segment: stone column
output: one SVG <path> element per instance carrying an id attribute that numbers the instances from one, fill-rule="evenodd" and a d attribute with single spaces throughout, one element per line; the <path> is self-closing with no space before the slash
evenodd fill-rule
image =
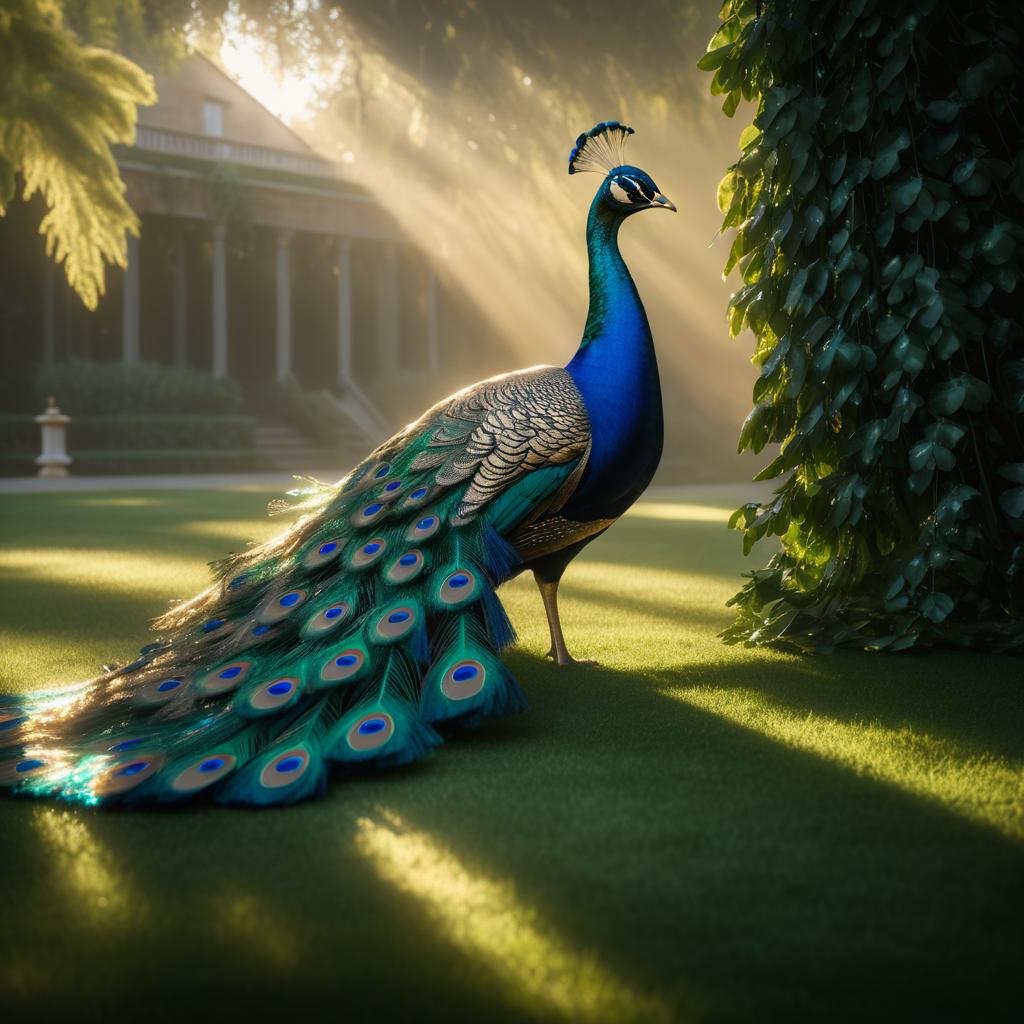
<path id="1" fill-rule="evenodd" d="M 440 357 L 438 298 L 437 278 L 433 268 L 428 264 L 426 270 L 427 278 L 426 309 L 425 313 L 426 325 L 426 366 L 428 371 L 435 372 L 439 369 Z"/>
<path id="2" fill-rule="evenodd" d="M 123 282 L 123 296 L 122 363 L 127 364 L 139 363 L 140 355 L 140 310 L 139 287 L 140 272 L 139 259 L 139 239 L 129 233 L 127 237 L 127 260 Z"/>
<path id="3" fill-rule="evenodd" d="M 400 298 L 398 284 L 398 263 L 395 243 L 387 243 L 381 252 L 377 291 L 378 349 L 379 354 L 377 366 L 378 373 L 389 373 L 398 369 L 400 353 Z"/>
<path id="4" fill-rule="evenodd" d="M 351 263 L 351 239 L 342 236 L 338 241 L 337 326 L 337 379 L 339 386 L 343 387 L 352 377 L 352 300 Z"/>
<path id="5" fill-rule="evenodd" d="M 56 264 L 48 257 L 45 261 L 44 280 L 43 355 L 43 363 L 48 366 L 54 363 L 56 345 L 55 341 L 56 317 L 55 302 L 56 280 Z"/>
<path id="6" fill-rule="evenodd" d="M 173 296 L 173 352 L 174 366 L 180 369 L 186 368 L 187 361 L 187 257 L 185 231 L 179 226 L 175 241 L 174 291 Z"/>
<path id="7" fill-rule="evenodd" d="M 291 375 L 291 318 L 289 249 L 291 237 L 290 232 L 279 232 L 276 241 L 276 370 L 275 379 L 281 382 Z"/>
<path id="8" fill-rule="evenodd" d="M 212 274 L 213 299 L 212 304 L 213 319 L 212 326 L 212 373 L 214 377 L 221 378 L 226 377 L 228 372 L 226 250 L 226 227 L 222 224 L 215 224 L 213 233 Z"/>

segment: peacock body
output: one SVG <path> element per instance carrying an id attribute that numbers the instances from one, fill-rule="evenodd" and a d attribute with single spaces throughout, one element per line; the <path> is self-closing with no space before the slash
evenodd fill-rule
<path id="1" fill-rule="evenodd" d="M 21 793 L 95 803 L 175 802 L 211 792 L 220 802 L 259 805 L 289 804 L 322 793 L 331 767 L 338 771 L 398 765 L 415 760 L 440 742 L 442 728 L 524 708 L 526 699 L 498 655 L 515 637 L 496 593 L 501 583 L 522 570 L 533 570 L 548 612 L 553 658 L 571 664 L 558 621 L 557 584 L 570 560 L 623 513 L 650 482 L 662 449 L 661 399 L 652 338 L 642 304 L 616 244 L 620 223 L 637 210 L 671 206 L 644 172 L 621 163 L 621 146 L 632 129 L 606 121 L 578 138 L 569 170 L 598 170 L 605 174 L 589 213 L 590 310 L 579 351 L 566 367 L 536 367 L 481 382 L 448 397 L 375 451 L 338 485 L 307 491 L 296 523 L 280 537 L 217 563 L 211 587 L 156 621 L 157 638 L 131 663 L 70 689 L 4 701 L 0 711 L 0 784 Z"/>

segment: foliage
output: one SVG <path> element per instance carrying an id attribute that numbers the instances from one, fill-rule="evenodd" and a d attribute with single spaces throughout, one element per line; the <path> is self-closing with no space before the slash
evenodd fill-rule
<path id="1" fill-rule="evenodd" d="M 782 449 L 758 478 L 787 476 L 771 501 L 738 509 L 731 524 L 744 531 L 745 550 L 767 534 L 782 538 L 782 550 L 733 599 L 739 619 L 723 634 L 728 641 L 822 649 L 848 644 L 889 651 L 939 643 L 1019 649 L 1024 645 L 1024 364 L 1015 294 L 1022 275 L 1024 149 L 1018 110 L 1024 70 L 1020 8 L 863 0 L 756 4 L 751 0 L 729 0 L 722 9 L 723 24 L 700 62 L 730 116 L 742 99 L 757 101 L 756 118 L 740 137 L 741 156 L 718 188 L 725 226 L 737 229 L 725 272 L 739 266 L 744 283 L 730 300 L 730 331 L 752 330 L 756 339 L 754 407 L 742 428 L 739 450 L 779 443 Z"/>
<path id="2" fill-rule="evenodd" d="M 215 378 L 196 370 L 176 369 L 152 363 L 126 364 L 96 362 L 83 359 L 69 359 L 39 369 L 34 387 L 36 406 L 41 409 L 48 395 L 55 395 L 62 410 L 71 415 L 172 415 L 195 414 L 233 415 L 240 411 L 242 403 L 241 387 L 233 380 Z"/>
<path id="3" fill-rule="evenodd" d="M 120 451 L 168 449 L 243 449 L 253 447 L 255 422 L 251 417 L 207 415 L 128 415 L 115 416 L 75 416 L 68 428 L 68 447 L 70 452 L 102 450 Z M 39 448 L 40 429 L 32 415 L 0 415 L 0 452 L 37 452 Z"/>
<path id="4" fill-rule="evenodd" d="M 105 262 L 125 265 L 125 232 L 138 233 L 138 220 L 124 198 L 124 189 L 109 145 L 134 140 L 136 105 L 155 101 L 151 79 L 134 64 L 111 51 L 83 44 L 63 23 L 59 5 L 45 0 L 10 0 L 0 12 L 0 62 L 4 79 L 0 97 L 0 216 L 16 193 L 16 173 L 23 177 L 23 199 L 41 192 L 48 209 L 39 227 L 46 239 L 46 253 L 64 264 L 68 281 L 88 308 L 94 309 L 103 290 Z"/>

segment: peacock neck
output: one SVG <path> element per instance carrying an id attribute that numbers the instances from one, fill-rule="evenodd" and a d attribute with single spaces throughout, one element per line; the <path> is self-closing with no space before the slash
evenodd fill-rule
<path id="1" fill-rule="evenodd" d="M 591 417 L 592 449 L 586 473 L 571 504 L 578 517 L 608 518 L 621 514 L 648 483 L 660 457 L 662 442 L 662 410 L 659 375 L 651 332 L 642 302 L 618 247 L 618 231 L 624 217 L 609 210 L 598 194 L 591 207 L 587 228 L 590 300 L 589 311 L 580 346 L 566 368 L 579 390 Z"/>
<path id="2" fill-rule="evenodd" d="M 590 210 L 587 227 L 587 243 L 589 267 L 589 311 L 580 347 L 580 352 L 595 343 L 620 336 L 624 331 L 631 336 L 638 333 L 651 340 L 645 312 L 634 283 L 618 247 L 618 232 L 624 218 L 609 212 L 599 198 L 595 198 Z"/>

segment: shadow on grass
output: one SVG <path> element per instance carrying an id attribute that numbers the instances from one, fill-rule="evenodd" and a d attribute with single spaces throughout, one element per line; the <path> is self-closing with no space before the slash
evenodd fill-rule
<path id="1" fill-rule="evenodd" d="M 607 669 L 562 671 L 518 651 L 509 660 L 528 688 L 534 711 L 456 737 L 426 763 L 398 773 L 336 782 L 324 802 L 260 813 L 211 808 L 133 813 L 54 809 L 11 800 L 0 801 L 6 878 L 19 878 L 0 927 L 18 956 L 3 969 L 9 986 L 39 1007 L 84 997 L 126 1002 L 164 984 L 170 947 L 178 996 L 197 998 L 214 987 L 240 988 L 269 1007 L 339 998 L 355 1019 L 370 1019 L 384 991 L 393 1015 L 421 1013 L 423 1005 L 458 1019 L 558 1018 L 536 993 L 510 983 L 501 969 L 502 931 L 516 928 L 513 918 L 497 916 L 487 936 L 453 937 L 418 895 L 386 880 L 358 841 L 358 819 L 397 815 L 477 878 L 509 881 L 521 914 L 533 913 L 534 929 L 596 959 L 619 979 L 677 1009 L 679 1019 L 757 1014 L 758 1019 L 788 1019 L 825 1012 L 892 1015 L 896 1008 L 964 1014 L 1009 1006 L 1012 966 L 1020 958 L 1021 845 L 926 800 L 774 741 L 665 694 L 665 684 L 688 685 L 688 677 L 648 679 Z M 482 908 L 456 902 L 451 911 L 471 920 Z"/>

